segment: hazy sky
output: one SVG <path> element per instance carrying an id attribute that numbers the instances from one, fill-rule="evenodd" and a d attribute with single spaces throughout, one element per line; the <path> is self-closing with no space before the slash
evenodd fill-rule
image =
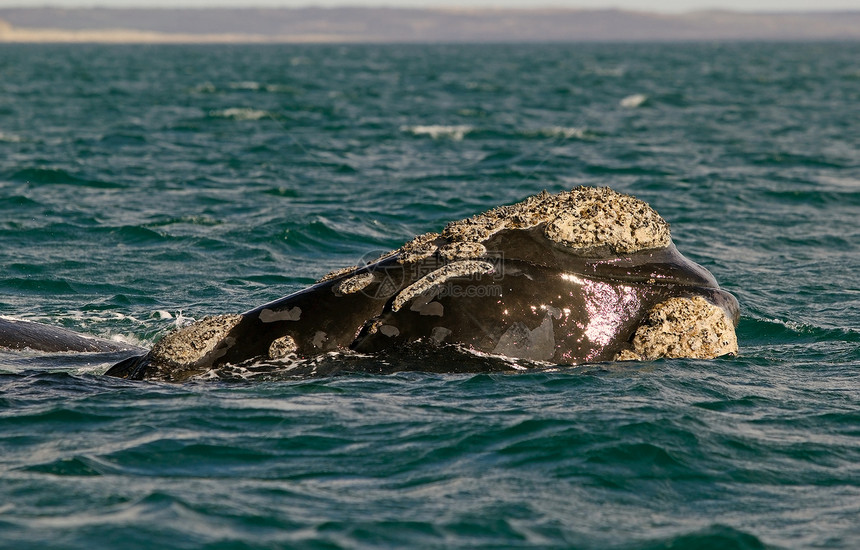
<path id="1" fill-rule="evenodd" d="M 354 6 L 359 5 L 409 7 L 537 7 L 542 6 L 593 9 L 598 8 L 616 8 L 646 11 L 680 12 L 704 9 L 724 9 L 744 11 L 793 11 L 860 10 L 860 1 L 856 0 L 626 0 L 432 0 L 241 0 L 0 0 L 0 7 L 29 7 L 42 6 L 79 7 L 107 6 L 114 7 L 160 7 L 254 6 L 277 7 L 320 6 Z"/>

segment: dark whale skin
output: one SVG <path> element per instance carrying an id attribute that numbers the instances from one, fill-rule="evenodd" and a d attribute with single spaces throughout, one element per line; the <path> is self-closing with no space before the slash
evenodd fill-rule
<path id="1" fill-rule="evenodd" d="M 313 286 L 241 314 L 210 317 L 165 336 L 149 353 L 118 363 L 105 374 L 124 378 L 180 381 L 222 365 L 316 356 L 333 351 L 352 350 L 363 353 L 380 353 L 418 342 L 433 345 L 454 345 L 471 351 L 556 364 L 575 364 L 628 359 L 652 359 L 660 357 L 710 357 L 738 353 L 734 330 L 739 318 L 739 302 L 722 288 L 707 270 L 682 256 L 671 242 L 667 223 L 644 202 L 605 188 L 580 188 L 557 195 L 542 193 L 517 204 L 449 224 L 441 234 L 425 234 L 372 263 L 334 272 Z"/>
<path id="2" fill-rule="evenodd" d="M 89 353 L 122 351 L 140 349 L 136 347 L 113 341 L 79 334 L 67 329 L 28 321 L 11 319 L 0 317 L 0 349 L 41 351 L 55 353 L 70 352 Z"/>

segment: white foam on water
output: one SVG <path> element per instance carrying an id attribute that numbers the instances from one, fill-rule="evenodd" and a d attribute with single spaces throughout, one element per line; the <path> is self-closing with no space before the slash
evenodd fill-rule
<path id="1" fill-rule="evenodd" d="M 641 94 L 635 94 L 624 97 L 620 102 L 620 105 L 625 108 L 636 108 L 640 106 L 648 100 L 648 96 L 640 93 Z"/>
<path id="2" fill-rule="evenodd" d="M 780 318 L 761 318 L 765 322 L 780 325 L 793 332 L 800 334 L 813 334 L 821 330 L 827 330 L 822 327 L 790 320 L 778 319 Z"/>
<path id="3" fill-rule="evenodd" d="M 519 371 L 526 371 L 534 369 L 547 369 L 558 365 L 554 362 L 522 358 L 517 358 L 501 354 L 483 351 L 475 349 L 470 346 L 460 345 L 453 345 L 461 352 L 472 355 L 476 357 L 485 358 L 501 362 L 506 364 L 514 370 Z"/>
<path id="4" fill-rule="evenodd" d="M 297 94 L 301 92 L 302 90 L 296 87 L 282 84 L 268 84 L 264 86 L 265 92 L 276 93 L 286 93 Z"/>
<path id="5" fill-rule="evenodd" d="M 192 380 L 252 380 L 256 378 L 261 378 L 283 376 L 289 376 L 290 372 L 306 365 L 320 361 L 319 357 L 304 358 L 292 353 L 282 358 L 274 360 L 268 359 L 245 363 L 240 365 L 228 364 L 218 366 L 191 377 Z M 329 358 L 342 354 L 342 352 L 330 352 L 325 355 Z"/>
<path id="6" fill-rule="evenodd" d="M 102 323 L 114 321 L 128 321 L 140 325 L 147 325 L 146 321 L 140 319 L 132 315 L 128 315 L 115 311 L 93 311 L 87 312 L 79 310 L 70 310 L 60 318 L 67 319 L 71 319 L 79 323 L 83 328 L 92 323 Z"/>
<path id="7" fill-rule="evenodd" d="M 78 310 L 72 310 L 67 312 L 64 318 L 75 320 L 81 330 L 87 330 L 92 324 L 101 325 L 115 321 L 123 321 L 130 322 L 140 327 L 146 326 L 149 323 L 134 316 L 113 311 L 91 312 L 86 312 Z M 144 348 L 148 347 L 152 345 L 152 340 L 140 338 L 132 332 L 112 332 L 112 329 L 105 334 L 100 333 L 96 335 L 90 334 L 73 329 L 82 337 L 104 339 L 126 345 Z"/>
<path id="8" fill-rule="evenodd" d="M 24 318 L 4 314 L 0 314 L 0 319 L 11 321 L 27 321 L 27 319 L 22 319 Z"/>
<path id="9" fill-rule="evenodd" d="M 210 82 L 204 82 L 193 87 L 191 90 L 192 93 L 216 93 L 217 90 L 214 84 Z"/>
<path id="10" fill-rule="evenodd" d="M 552 138 L 573 139 L 585 139 L 587 136 L 587 129 L 579 127 L 553 126 L 523 131 L 525 135 L 533 135 Z"/>
<path id="11" fill-rule="evenodd" d="M 50 328 L 67 329 L 75 333 L 78 337 L 95 341 L 109 341 L 129 347 L 146 348 L 152 345 L 152 341 L 138 337 L 131 332 L 114 332 L 112 328 L 106 331 L 102 328 L 93 328 L 92 325 L 99 325 L 116 320 L 130 320 L 142 325 L 142 323 L 133 317 L 113 312 L 85 312 L 73 309 L 58 319 L 61 320 L 75 320 L 77 327 L 65 327 L 57 323 L 58 318 L 53 316 L 38 316 L 23 318 L 18 316 L 0 315 L 0 319 L 9 321 L 42 324 Z M 83 352 L 48 352 L 25 349 L 15 351 L 16 355 L 29 356 L 63 355 L 78 356 Z M 92 370 L 97 371 L 104 366 L 100 363 L 94 366 Z M 85 351 L 82 355 L 89 355 Z"/>
<path id="12" fill-rule="evenodd" d="M 591 73 L 601 76 L 606 76 L 621 77 L 626 74 L 626 69 L 624 66 L 608 67 L 596 66 L 591 68 Z"/>
<path id="13" fill-rule="evenodd" d="M 111 341 L 121 344 L 144 348 L 148 347 L 154 342 L 142 339 L 130 333 L 125 333 L 123 334 L 112 334 L 108 339 Z"/>
<path id="14" fill-rule="evenodd" d="M 271 115 L 267 111 L 250 108 L 229 108 L 225 109 L 209 111 L 209 115 L 214 117 L 231 119 L 236 120 L 259 120 Z"/>
<path id="15" fill-rule="evenodd" d="M 231 89 L 252 91 L 256 91 L 260 90 L 263 86 L 259 83 L 254 81 L 244 81 L 240 82 L 233 82 L 228 85 Z"/>
<path id="16" fill-rule="evenodd" d="M 474 127 L 467 125 L 416 125 L 412 126 L 405 126 L 401 127 L 401 131 L 409 132 L 416 136 L 423 135 L 427 135 L 434 139 L 446 138 L 458 141 L 463 139 L 465 135 L 474 130 Z"/>

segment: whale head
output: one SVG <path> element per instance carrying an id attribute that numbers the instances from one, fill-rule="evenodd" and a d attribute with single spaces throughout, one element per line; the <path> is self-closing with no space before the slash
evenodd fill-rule
<path id="1" fill-rule="evenodd" d="M 710 272 L 683 256 L 673 244 L 668 223 L 644 201 L 606 188 L 581 187 L 557 194 L 542 193 L 447 225 L 440 233 L 426 233 L 371 262 L 332 272 L 310 287 L 241 314 L 211 317 L 167 335 L 146 355 L 117 364 L 107 374 L 124 377 L 180 380 L 222 364 L 280 360 L 286 357 L 312 357 L 333 351 L 386 352 L 416 343 L 437 346 L 455 346 L 466 351 L 557 364 L 687 357 L 706 359 L 738 353 L 735 331 L 739 316 L 738 300 L 721 288 Z M 426 365 L 428 370 L 457 370 L 457 364 Z"/>

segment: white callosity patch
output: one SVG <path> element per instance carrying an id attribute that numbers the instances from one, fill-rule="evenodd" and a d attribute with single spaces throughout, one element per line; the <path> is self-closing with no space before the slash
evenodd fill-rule
<path id="1" fill-rule="evenodd" d="M 483 244 L 475 242 L 451 242 L 439 248 L 439 253 L 442 258 L 449 261 L 472 259 L 483 257 L 487 254 L 487 249 Z"/>
<path id="2" fill-rule="evenodd" d="M 429 316 L 444 316 L 444 306 L 439 302 L 433 300 L 434 296 L 423 294 L 416 297 L 413 301 L 410 307 L 410 311 L 418 312 L 420 315 Z"/>
<path id="3" fill-rule="evenodd" d="M 379 332 L 386 336 L 390 337 L 394 337 L 399 336 L 400 332 L 398 328 L 392 325 L 386 325 L 384 324 L 379 327 Z"/>
<path id="4" fill-rule="evenodd" d="M 605 247 L 616 253 L 628 253 L 646 249 L 662 248 L 668 246 L 670 242 L 668 224 L 651 208 L 643 202 L 629 196 L 613 193 L 610 195 L 583 201 L 561 213 L 546 225 L 545 234 L 549 239 L 572 248 L 585 249 Z"/>
<path id="5" fill-rule="evenodd" d="M 452 334 L 452 331 L 445 327 L 437 326 L 432 328 L 431 335 L 431 339 L 438 343 L 442 343 L 446 338 Z"/>
<path id="6" fill-rule="evenodd" d="M 388 337 L 394 337 L 399 336 L 400 330 L 396 327 L 392 325 L 387 325 L 377 318 L 372 320 L 368 321 L 367 330 L 367 334 L 382 334 Z"/>
<path id="7" fill-rule="evenodd" d="M 669 224 L 644 202 L 633 197 L 619 193 L 609 188 L 596 188 L 580 187 L 567 192 L 552 195 L 546 192 L 532 196 L 517 204 L 499 207 L 484 213 L 449 224 L 441 234 L 450 242 L 481 243 L 503 229 L 528 229 L 542 224 L 546 225 L 545 234 L 548 239 L 575 249 L 607 248 L 614 252 L 625 253 L 648 249 L 663 248 L 670 244 Z"/>
<path id="8" fill-rule="evenodd" d="M 312 341 L 312 345 L 316 348 L 323 348 L 328 339 L 327 334 L 323 331 L 315 331 L 314 337 Z"/>
<path id="9" fill-rule="evenodd" d="M 364 272 L 352 276 L 341 281 L 332 287 L 335 294 L 340 295 L 346 295 L 353 294 L 362 290 L 372 283 L 374 280 L 374 274 L 371 272 Z"/>
<path id="10" fill-rule="evenodd" d="M 617 253 L 628 253 L 650 249 L 664 248 L 671 243 L 669 224 L 643 201 L 607 188 L 579 187 L 567 192 L 552 195 L 545 191 L 512 205 L 499 207 L 465 219 L 449 223 L 441 233 L 428 233 L 417 236 L 398 249 L 381 256 L 376 262 L 395 254 L 399 264 L 415 263 L 435 255 L 443 261 L 454 262 L 487 257 L 487 248 L 483 243 L 501 230 L 524 230 L 543 225 L 546 238 L 575 250 L 584 251 L 599 249 Z M 370 280 L 363 274 L 356 274 L 333 290 L 337 293 L 348 294 L 345 290 L 357 289 Z M 351 274 L 360 268 L 354 266 L 329 273 L 318 282 L 323 282 Z"/>
<path id="11" fill-rule="evenodd" d="M 291 308 L 282 310 L 263 309 L 259 314 L 259 318 L 262 322 L 267 323 L 279 321 L 298 321 L 301 317 L 301 308 L 296 306 Z"/>
<path id="12" fill-rule="evenodd" d="M 517 358 L 537 360 L 550 360 L 555 352 L 555 341 L 552 316 L 548 313 L 539 326 L 532 330 L 522 322 L 514 322 L 502 335 L 494 348 L 493 353 Z"/>
<path id="13" fill-rule="evenodd" d="M 405 244 L 398 250 L 399 254 L 398 262 L 402 264 L 415 262 L 431 256 L 438 250 L 437 242 L 440 236 L 438 233 L 428 233 L 417 236 Z"/>
<path id="14" fill-rule="evenodd" d="M 164 337 L 151 349 L 150 356 L 154 362 L 191 367 L 203 363 L 208 359 L 213 359 L 224 354 L 231 343 L 226 335 L 242 320 L 242 315 L 223 315 L 207 317 L 191 325 L 173 332 Z"/>
<path id="15" fill-rule="evenodd" d="M 686 358 L 709 359 L 728 354 L 737 354 L 738 344 L 733 324 L 722 308 L 712 304 L 700 296 L 690 298 L 671 298 L 657 305 L 649 311 L 648 316 L 637 330 L 632 341 L 632 350 L 624 350 L 618 355 L 617 360 L 650 360 L 660 358 Z"/>
<path id="16" fill-rule="evenodd" d="M 372 265 L 399 253 L 401 250 L 391 250 L 382 254 L 375 259 L 369 262 L 363 262 L 362 266 L 356 265 L 348 267 L 336 269 L 328 273 L 318 280 L 317 283 L 322 283 L 351 274 L 359 270 L 368 265 Z"/>
<path id="17" fill-rule="evenodd" d="M 328 273 L 318 280 L 317 283 L 321 283 L 329 281 L 340 277 L 353 272 L 359 269 L 359 266 L 349 266 L 351 267 L 340 268 L 332 271 Z"/>
<path id="18" fill-rule="evenodd" d="M 403 289 L 395 298 L 392 304 L 392 310 L 396 312 L 406 303 L 416 297 L 426 293 L 434 287 L 445 283 L 451 279 L 461 277 L 466 277 L 478 274 L 485 274 L 494 270 L 493 264 L 483 261 L 469 260 L 455 262 L 446 265 L 430 273 Z"/>
<path id="19" fill-rule="evenodd" d="M 268 354 L 269 358 L 274 360 L 283 358 L 297 351 L 297 346 L 295 341 L 290 335 L 285 335 L 273 340 L 269 347 Z"/>

